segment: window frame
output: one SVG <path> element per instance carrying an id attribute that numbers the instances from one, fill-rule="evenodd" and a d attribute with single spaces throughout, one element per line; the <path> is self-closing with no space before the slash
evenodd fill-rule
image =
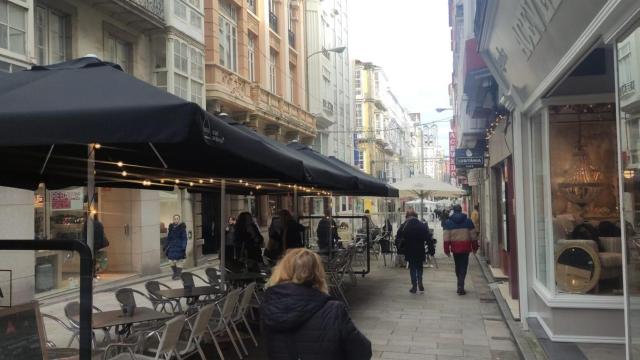
<path id="1" fill-rule="evenodd" d="M 38 64 L 42 65 L 60 62 L 68 60 L 71 51 L 70 47 L 71 43 L 70 38 L 71 38 L 70 29 L 71 31 L 70 17 L 68 14 L 53 8 L 51 8 L 42 4 L 37 4 L 34 8 L 34 30 L 38 27 L 37 19 L 39 11 L 44 11 L 45 15 L 44 34 L 44 44 L 40 45 L 38 43 L 39 37 L 37 29 L 34 32 L 34 43 L 36 52 L 35 57 Z M 63 26 L 62 37 L 64 51 L 62 59 L 51 60 L 53 56 L 52 41 L 51 16 L 57 16 Z M 42 62 L 39 58 L 39 48 L 43 49 L 45 58 Z"/>
<path id="2" fill-rule="evenodd" d="M 24 57 L 28 57 L 29 51 L 27 41 L 29 24 L 28 17 L 29 8 L 16 3 L 6 0 L 0 0 L 0 6 L 4 5 L 6 9 L 6 23 L 0 23 L 0 26 L 6 27 L 6 47 L 0 47 L 0 51 L 4 51 Z M 23 52 L 19 52 L 12 48 L 11 43 L 11 30 L 17 31 L 21 32 L 23 37 L 22 46 Z M 13 25 L 12 26 L 11 14 L 11 8 L 17 8 L 22 12 L 24 24 L 24 29 L 20 29 Z"/>
<path id="3" fill-rule="evenodd" d="M 237 8 L 227 0 L 219 0 L 219 23 L 218 27 L 219 39 L 219 53 L 218 58 L 219 64 L 228 70 L 237 73 L 238 71 L 238 23 Z"/>
<path id="4" fill-rule="evenodd" d="M 248 72 L 247 76 L 249 81 L 256 82 L 256 63 L 255 59 L 256 41 L 257 37 L 251 32 L 248 32 L 247 39 L 247 58 Z"/>

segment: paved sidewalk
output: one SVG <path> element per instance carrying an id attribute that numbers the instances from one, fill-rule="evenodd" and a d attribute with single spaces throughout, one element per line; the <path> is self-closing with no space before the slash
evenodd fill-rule
<path id="1" fill-rule="evenodd" d="M 472 257 L 470 263 L 465 296 L 456 295 L 455 276 L 452 259 L 439 257 L 439 269 L 431 268 L 424 268 L 425 294 L 412 294 L 408 292 L 410 285 L 408 270 L 404 269 L 378 267 L 347 294 L 351 302 L 352 316 L 357 325 L 372 341 L 374 349 L 374 358 L 389 359 L 418 359 L 433 360 L 466 359 L 520 359 L 515 344 L 497 306 L 494 297 L 480 271 L 477 261 Z"/>

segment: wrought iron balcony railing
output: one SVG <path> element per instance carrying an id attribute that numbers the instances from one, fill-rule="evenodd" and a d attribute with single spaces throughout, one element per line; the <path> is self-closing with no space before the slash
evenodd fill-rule
<path id="1" fill-rule="evenodd" d="M 272 30 L 277 33 L 278 31 L 278 18 L 276 14 L 272 12 L 269 12 L 269 25 L 271 29 Z"/>

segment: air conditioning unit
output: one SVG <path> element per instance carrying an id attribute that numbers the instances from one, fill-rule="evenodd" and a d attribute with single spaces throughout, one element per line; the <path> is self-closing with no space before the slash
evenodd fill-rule
<path id="1" fill-rule="evenodd" d="M 618 89 L 621 110 L 627 113 L 632 114 L 640 112 L 640 27 L 638 28 L 625 39 L 618 44 L 618 75 L 619 73 Z"/>

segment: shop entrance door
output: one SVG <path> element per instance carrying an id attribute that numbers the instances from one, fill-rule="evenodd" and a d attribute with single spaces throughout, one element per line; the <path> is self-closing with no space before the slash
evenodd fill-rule
<path id="1" fill-rule="evenodd" d="M 221 241 L 220 234 L 220 230 L 219 226 L 226 226 L 226 223 L 220 224 L 220 192 L 208 192 L 202 194 L 202 234 L 204 241 L 203 253 L 208 254 L 217 253 L 219 250 Z"/>

